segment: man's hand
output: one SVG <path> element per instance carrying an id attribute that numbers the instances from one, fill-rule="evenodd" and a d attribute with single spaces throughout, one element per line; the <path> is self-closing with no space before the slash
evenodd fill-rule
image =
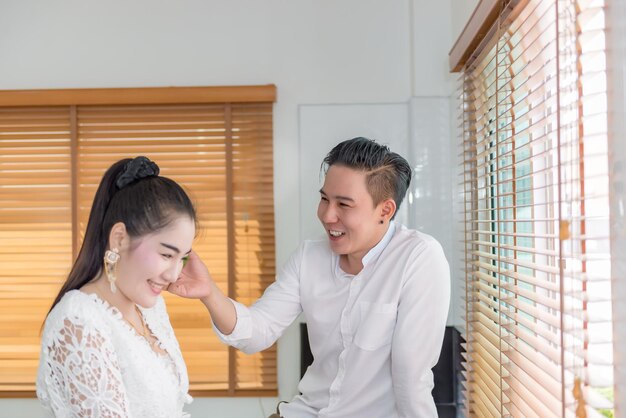
<path id="1" fill-rule="evenodd" d="M 189 259 L 182 271 L 177 281 L 169 286 L 167 290 L 176 295 L 186 298 L 199 299 L 208 297 L 211 293 L 212 289 L 215 284 L 206 266 L 196 253 L 193 250 L 189 255 Z"/>
<path id="2" fill-rule="evenodd" d="M 192 251 L 189 255 L 189 260 L 181 272 L 180 276 L 176 282 L 171 284 L 167 290 L 174 294 L 185 298 L 198 299 L 202 302 L 209 311 L 212 320 L 216 326 L 224 335 L 231 334 L 236 324 L 237 318 L 235 307 L 230 299 L 224 295 L 214 282 L 206 266 L 195 252 Z"/>

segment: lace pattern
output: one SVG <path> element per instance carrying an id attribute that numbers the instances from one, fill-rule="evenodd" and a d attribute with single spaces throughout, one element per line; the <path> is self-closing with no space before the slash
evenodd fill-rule
<path id="1" fill-rule="evenodd" d="M 42 338 L 42 346 L 36 393 L 51 417 L 161 417 L 166 418 L 187 416 L 182 411 L 183 405 L 190 402 L 186 368 L 166 311 L 164 302 L 161 297 L 154 308 L 141 310 L 149 327 L 158 340 L 160 347 L 168 354 L 160 355 L 152 350 L 148 342 L 140 336 L 123 320 L 120 312 L 95 295 L 88 295 L 76 290 L 67 293 L 51 313 L 46 321 Z"/>

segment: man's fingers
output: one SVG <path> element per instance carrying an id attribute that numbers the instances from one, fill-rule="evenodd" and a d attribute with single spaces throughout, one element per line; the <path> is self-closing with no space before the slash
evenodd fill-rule
<path id="1" fill-rule="evenodd" d="M 176 284 L 172 284 L 168 287 L 168 291 L 169 291 L 174 294 L 181 296 L 185 296 L 186 294 L 186 290 L 184 285 Z"/>

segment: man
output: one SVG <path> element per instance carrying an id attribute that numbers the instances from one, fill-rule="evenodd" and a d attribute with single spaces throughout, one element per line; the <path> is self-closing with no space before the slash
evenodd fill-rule
<path id="1" fill-rule="evenodd" d="M 311 418 L 316 417 L 353 418 L 436 417 L 437 413 L 431 393 L 433 386 L 432 368 L 437 362 L 443 338 L 450 295 L 449 268 L 441 247 L 432 237 L 394 223 L 393 219 L 410 184 L 411 169 L 406 160 L 386 147 L 366 138 L 353 138 L 334 147 L 324 160 L 325 177 L 317 214 L 328 236 L 324 239 L 304 241 L 279 272 L 276 280 L 253 306 L 247 307 L 226 297 L 211 279 L 209 292 L 196 292 L 210 312 L 216 332 L 223 341 L 247 353 L 254 353 L 270 347 L 302 311 L 306 317 L 310 344 L 314 360 L 299 384 L 300 395 L 280 407 L 281 416 L 287 418 Z M 189 296 L 195 279 L 209 274 L 199 266 L 197 257 L 192 257 L 180 280 L 173 288 L 173 292 Z"/>

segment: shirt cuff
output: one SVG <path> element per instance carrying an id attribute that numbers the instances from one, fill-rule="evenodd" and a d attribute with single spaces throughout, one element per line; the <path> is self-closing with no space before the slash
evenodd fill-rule
<path id="1" fill-rule="evenodd" d="M 252 337 L 252 329 L 251 316 L 249 308 L 242 304 L 231 299 L 231 301 L 235 308 L 237 320 L 233 330 L 229 335 L 225 335 L 216 327 L 215 323 L 212 323 L 213 329 L 221 341 L 227 344 L 234 343 L 243 340 L 248 339 Z"/>

